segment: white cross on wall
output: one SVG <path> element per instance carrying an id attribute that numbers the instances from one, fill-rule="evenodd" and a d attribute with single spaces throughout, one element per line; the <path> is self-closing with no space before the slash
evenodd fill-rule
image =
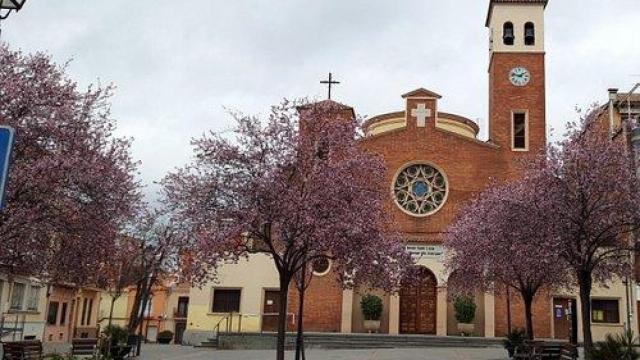
<path id="1" fill-rule="evenodd" d="M 412 116 L 417 118 L 417 127 L 425 127 L 426 125 L 426 118 L 431 116 L 431 109 L 426 108 L 426 104 L 417 104 L 417 108 L 411 110 L 411 114 Z"/>

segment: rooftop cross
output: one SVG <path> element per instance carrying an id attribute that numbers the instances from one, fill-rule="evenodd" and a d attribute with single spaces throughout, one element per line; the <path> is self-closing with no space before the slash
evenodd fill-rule
<path id="1" fill-rule="evenodd" d="M 327 84 L 328 86 L 328 99 L 331 99 L 331 93 L 332 85 L 335 84 L 340 84 L 340 82 L 338 81 L 333 81 L 332 74 L 330 71 L 328 78 L 328 80 L 323 80 L 319 82 L 322 84 Z"/>

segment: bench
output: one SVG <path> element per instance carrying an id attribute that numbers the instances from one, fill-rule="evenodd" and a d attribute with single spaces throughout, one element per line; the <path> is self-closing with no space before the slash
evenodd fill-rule
<path id="1" fill-rule="evenodd" d="M 71 343 L 72 343 L 71 354 L 72 356 L 81 355 L 79 356 L 86 355 L 92 356 L 96 354 L 98 342 L 98 338 L 74 338 Z"/>
<path id="2" fill-rule="evenodd" d="M 563 346 L 560 357 L 561 360 L 574 360 L 578 359 L 578 351 L 576 346 L 572 344 L 566 343 L 568 344 L 563 344 Z"/>
<path id="3" fill-rule="evenodd" d="M 523 344 L 522 346 L 517 349 L 514 355 L 514 359 L 525 360 L 576 360 L 578 352 L 576 346 L 568 343 L 552 342 L 528 341 Z"/>
<path id="4" fill-rule="evenodd" d="M 3 360 L 42 360 L 42 342 L 38 340 L 30 340 L 28 341 L 19 341 L 5 342 L 2 344 L 3 350 Z"/>

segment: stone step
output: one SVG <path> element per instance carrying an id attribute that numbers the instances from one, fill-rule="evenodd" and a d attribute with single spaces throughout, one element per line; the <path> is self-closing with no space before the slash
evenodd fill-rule
<path id="1" fill-rule="evenodd" d="M 478 348 L 485 347 L 502 347 L 502 339 L 490 338 L 466 337 L 447 337 L 428 335 L 396 335 L 374 334 L 346 334 L 324 333 L 306 333 L 305 338 L 305 345 L 310 348 L 344 349 L 381 348 L 454 347 Z M 212 338 L 208 343 L 217 344 L 220 348 L 231 349 L 267 349 L 274 348 L 276 343 L 276 333 L 221 333 L 217 342 Z M 295 333 L 287 333 L 285 345 L 289 348 L 293 346 L 295 339 Z"/>

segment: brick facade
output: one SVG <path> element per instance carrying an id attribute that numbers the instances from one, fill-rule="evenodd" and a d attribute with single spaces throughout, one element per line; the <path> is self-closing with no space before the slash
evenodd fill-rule
<path id="1" fill-rule="evenodd" d="M 491 54 L 489 65 L 489 141 L 483 141 L 451 131 L 436 126 L 440 95 L 420 88 L 404 95 L 404 126 L 364 138 L 360 144 L 368 151 L 382 156 L 387 167 L 383 191 L 388 194 L 388 210 L 395 218 L 398 231 L 404 234 L 408 242 L 438 245 L 442 243 L 442 235 L 454 220 L 461 206 L 485 189 L 492 181 L 503 181 L 515 179 L 520 175 L 519 160 L 537 153 L 546 147 L 545 58 L 544 52 L 495 52 Z M 428 217 L 415 217 L 404 212 L 395 204 L 392 189 L 395 175 L 406 166 L 413 163 L 427 163 L 437 168 L 445 175 L 448 186 L 448 197 L 440 210 Z M 341 289 L 328 277 L 315 279 L 307 293 L 304 324 L 308 331 L 340 331 Z M 534 328 L 538 337 L 551 337 L 551 304 L 548 296 L 539 296 L 534 305 Z M 512 112 L 526 112 L 528 124 L 528 151 L 512 151 Z M 500 337 L 506 333 L 506 299 L 503 293 L 498 292 L 495 298 L 495 334 Z M 511 310 L 513 327 L 524 327 L 524 310 L 518 293 L 511 295 Z M 509 72 L 516 67 L 526 67 L 532 76 L 527 86 L 514 86 L 509 80 Z M 424 127 L 418 126 L 418 120 L 411 112 L 419 106 L 426 106 L 430 111 Z M 291 296 L 289 311 L 294 313 L 297 306 L 297 296 Z M 389 119 L 390 114 L 369 120 L 368 124 Z"/>

